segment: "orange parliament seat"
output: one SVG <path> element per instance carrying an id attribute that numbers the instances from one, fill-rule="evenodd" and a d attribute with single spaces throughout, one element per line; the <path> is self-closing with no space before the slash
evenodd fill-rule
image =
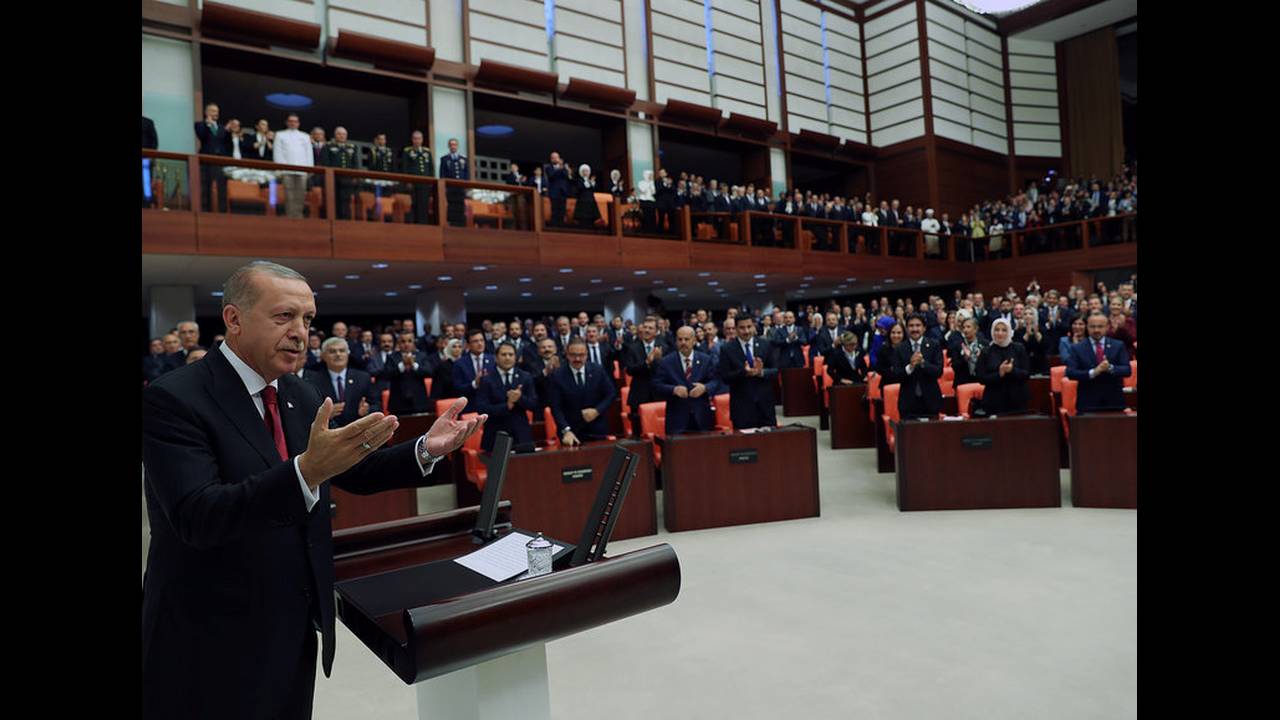
<path id="1" fill-rule="evenodd" d="M 385 414 L 389 414 L 389 399 L 390 389 L 385 389 L 381 391 L 381 400 L 382 412 Z"/>
<path id="2" fill-rule="evenodd" d="M 966 383 L 956 386 L 956 392 L 958 411 L 961 417 L 969 418 L 971 401 L 976 398 L 979 399 L 983 397 L 985 386 L 980 383 Z"/>
<path id="3" fill-rule="evenodd" d="M 447 410 L 458 398 L 450 398 L 446 399 L 437 399 L 435 405 L 435 412 L 438 417 L 443 415 Z"/>
<path id="4" fill-rule="evenodd" d="M 557 427 L 550 407 L 544 407 L 544 412 L 545 440 L 547 447 L 552 448 L 559 446 Z"/>
<path id="5" fill-rule="evenodd" d="M 396 193 L 393 197 L 392 213 L 396 222 L 405 223 L 407 215 L 410 211 L 412 207 L 412 195 L 405 193 Z"/>
<path id="6" fill-rule="evenodd" d="M 478 489 L 483 490 L 487 476 L 487 466 L 480 457 L 481 449 L 480 445 L 483 433 L 478 432 L 472 434 L 463 445 L 462 450 L 464 457 L 464 466 L 467 479 L 475 485 Z M 477 412 L 465 413 L 460 417 L 461 421 L 467 422 L 477 417 Z"/>
<path id="7" fill-rule="evenodd" d="M 1131 371 L 1129 376 L 1123 379 L 1123 386 L 1126 387 L 1137 388 L 1137 377 L 1138 375 L 1137 360 L 1130 360 L 1130 369 Z"/>
<path id="8" fill-rule="evenodd" d="M 627 374 L 628 382 L 620 391 L 621 410 L 620 411 L 624 434 L 628 437 L 634 436 L 629 410 L 628 399 L 629 395 L 630 375 Z"/>
<path id="9" fill-rule="evenodd" d="M 666 401 L 656 401 L 641 404 L 639 408 L 642 436 L 647 440 L 652 441 L 660 437 L 665 438 L 665 419 Z M 653 446 L 654 460 L 656 465 L 661 465 L 661 450 L 655 442 Z"/>
<path id="10" fill-rule="evenodd" d="M 1061 406 L 1058 410 L 1062 423 L 1064 435 L 1069 439 L 1069 423 L 1068 418 L 1076 415 L 1076 404 L 1078 385 L 1078 381 L 1072 380 L 1068 378 L 1064 378 L 1062 385 L 1062 401 Z"/>
<path id="11" fill-rule="evenodd" d="M 898 400 L 900 384 L 895 383 L 886 386 L 882 389 L 884 401 L 884 412 L 881 418 L 885 429 L 888 448 L 890 452 L 894 452 L 895 446 L 895 435 L 891 424 L 900 420 L 898 405 Z"/>
<path id="12" fill-rule="evenodd" d="M 381 219 L 376 212 L 377 200 L 373 192 L 361 191 L 356 194 L 356 212 L 352 217 L 357 220 L 366 220 L 371 210 L 375 216 L 374 220 L 380 221 Z"/>
<path id="13" fill-rule="evenodd" d="M 1052 393 L 1062 393 L 1062 381 L 1065 380 L 1067 367 L 1063 365 L 1050 368 L 1050 388 Z"/>
<path id="14" fill-rule="evenodd" d="M 939 381 L 939 385 L 942 395 L 947 396 L 955 395 L 954 384 L 954 372 L 952 368 L 948 367 L 944 367 L 942 375 Z"/>
<path id="15" fill-rule="evenodd" d="M 874 371 L 870 371 L 867 376 L 867 387 L 866 396 L 868 407 L 869 418 L 872 423 L 878 422 L 878 418 L 875 418 L 874 405 L 871 401 L 882 398 L 880 385 L 881 381 L 881 376 Z"/>
<path id="16" fill-rule="evenodd" d="M 227 199 L 229 203 L 236 203 L 261 207 L 265 213 L 267 203 L 263 198 L 257 183 L 239 181 L 228 179 L 227 184 Z"/>
<path id="17" fill-rule="evenodd" d="M 815 376 L 820 376 L 824 375 L 825 369 L 825 357 L 819 354 L 813 357 L 812 362 L 812 368 Z"/>
<path id="18" fill-rule="evenodd" d="M 804 364 L 804 367 L 809 368 L 811 365 L 811 361 L 809 351 L 810 346 L 807 343 L 802 346 L 802 352 Z"/>
<path id="19" fill-rule="evenodd" d="M 429 398 L 431 393 L 432 387 L 433 379 L 429 377 L 428 378 L 424 378 L 424 382 L 426 390 Z"/>
<path id="20" fill-rule="evenodd" d="M 728 393 L 723 393 L 713 397 L 713 404 L 715 409 L 716 425 L 717 430 L 732 431 L 732 425 L 730 413 L 730 401 L 731 395 Z"/>
<path id="21" fill-rule="evenodd" d="M 832 380 L 830 376 L 823 372 L 822 374 L 816 375 L 814 379 L 816 388 L 824 408 L 829 407 L 829 395 L 825 390 L 832 385 Z"/>
<path id="22" fill-rule="evenodd" d="M 318 220 L 321 216 L 321 210 L 324 206 L 324 191 L 323 187 L 312 187 L 307 192 L 305 201 L 309 211 L 309 218 Z"/>
<path id="23" fill-rule="evenodd" d="M 595 192 L 594 196 L 601 219 L 597 221 L 597 224 L 608 224 L 610 216 L 610 203 L 614 201 L 614 197 L 611 193 L 605 192 L 606 193 Z"/>
<path id="24" fill-rule="evenodd" d="M 942 355 L 944 368 L 950 368 L 951 364 L 951 359 L 949 353 L 944 351 Z"/>

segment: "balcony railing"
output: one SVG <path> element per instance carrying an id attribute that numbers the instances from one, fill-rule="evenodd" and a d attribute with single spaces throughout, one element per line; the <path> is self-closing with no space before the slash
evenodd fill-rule
<path id="1" fill-rule="evenodd" d="M 505 231 L 589 233 L 606 236 L 723 244 L 754 248 L 797 249 L 808 253 L 913 258 L 923 261 L 976 262 L 1137 242 L 1137 213 L 986 234 L 981 238 L 773 213 L 692 212 L 687 205 L 665 212 L 596 192 L 594 213 L 578 207 L 576 198 L 568 198 L 562 207 L 528 187 L 339 168 L 289 166 L 254 160 L 142 150 L 142 206 L 147 212 L 183 212 L 275 216 L 317 221 L 384 222 Z"/>

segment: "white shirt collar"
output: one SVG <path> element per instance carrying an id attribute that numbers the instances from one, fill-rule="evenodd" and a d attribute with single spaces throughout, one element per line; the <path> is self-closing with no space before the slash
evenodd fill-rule
<path id="1" fill-rule="evenodd" d="M 336 380 L 345 376 L 346 370 L 344 370 L 340 373 L 336 373 L 332 370 L 328 370 L 331 382 Z"/>
<path id="2" fill-rule="evenodd" d="M 219 349 L 228 360 L 242 381 L 248 393 L 252 396 L 257 395 L 268 385 L 278 389 L 278 379 L 268 383 L 255 371 L 233 352 L 227 342 L 219 343 Z"/>

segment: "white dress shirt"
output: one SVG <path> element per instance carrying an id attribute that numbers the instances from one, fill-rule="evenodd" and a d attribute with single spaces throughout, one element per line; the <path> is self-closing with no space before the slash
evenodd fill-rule
<path id="1" fill-rule="evenodd" d="M 232 144 L 232 148 L 233 152 L 232 157 L 236 159 L 242 159 L 241 148 L 241 143 L 243 142 L 243 138 L 232 133 L 230 136 L 230 140 Z"/>
<path id="2" fill-rule="evenodd" d="M 861 217 L 863 225 L 876 226 L 878 225 L 878 215 L 874 212 L 869 210 L 863 212 Z"/>
<path id="3" fill-rule="evenodd" d="M 233 352 L 225 341 L 219 344 L 219 349 L 225 356 L 244 384 L 246 391 L 250 394 L 261 419 L 265 419 L 265 405 L 260 393 L 268 386 L 278 389 L 278 379 L 268 383 Z M 313 492 L 304 479 L 298 465 L 300 455 L 294 457 L 293 464 L 308 511 L 311 511 L 319 500 L 318 491 Z M 433 469 L 435 462 L 423 466 L 419 453 L 415 452 L 415 458 L 424 477 Z M 420 437 L 419 444 L 423 441 Z"/>
<path id="4" fill-rule="evenodd" d="M 272 156 L 275 163 L 281 164 L 313 167 L 314 163 L 310 137 L 299 130 L 293 129 L 285 129 L 276 133 L 273 145 Z"/>

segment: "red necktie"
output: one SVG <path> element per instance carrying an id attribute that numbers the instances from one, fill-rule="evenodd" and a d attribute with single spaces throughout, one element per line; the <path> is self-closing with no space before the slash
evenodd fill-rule
<path id="1" fill-rule="evenodd" d="M 1095 341 L 1095 353 L 1096 361 L 1100 364 L 1105 358 L 1102 341 Z"/>
<path id="2" fill-rule="evenodd" d="M 264 403 L 264 422 L 268 431 L 272 436 L 281 460 L 287 460 L 289 456 L 283 433 L 278 407 L 276 387 L 267 386 L 260 392 Z"/>
<path id="3" fill-rule="evenodd" d="M 691 360 L 687 356 L 684 360 L 685 364 L 685 380 L 690 381 L 692 377 L 692 371 Z"/>

